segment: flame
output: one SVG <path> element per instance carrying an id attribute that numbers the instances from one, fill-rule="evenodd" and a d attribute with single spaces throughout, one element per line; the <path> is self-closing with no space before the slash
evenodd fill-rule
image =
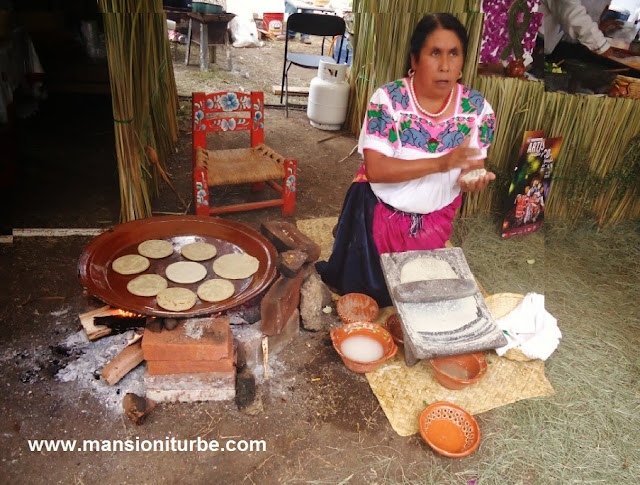
<path id="1" fill-rule="evenodd" d="M 130 318 L 137 317 L 143 317 L 144 315 L 139 314 L 132 312 L 120 309 L 117 309 L 114 315 L 117 316 Z"/>

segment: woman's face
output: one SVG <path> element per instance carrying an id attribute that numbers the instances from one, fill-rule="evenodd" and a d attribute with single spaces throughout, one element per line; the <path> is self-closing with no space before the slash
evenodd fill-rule
<path id="1" fill-rule="evenodd" d="M 423 89 L 435 95 L 447 96 L 460 76 L 464 61 L 463 46 L 461 41 L 454 31 L 439 28 L 428 35 L 417 59 L 412 54 L 411 59 L 412 67 L 415 71 L 415 82 Z"/>

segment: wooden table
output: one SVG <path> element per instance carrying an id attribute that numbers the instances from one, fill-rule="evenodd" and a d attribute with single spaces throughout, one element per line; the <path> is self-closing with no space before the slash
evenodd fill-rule
<path id="1" fill-rule="evenodd" d="M 189 21 L 185 65 L 189 65 L 190 50 L 192 41 L 200 46 L 200 71 L 208 71 L 210 60 L 215 63 L 216 52 L 215 47 L 223 44 L 226 48 L 227 68 L 230 72 L 232 68 L 231 51 L 227 29 L 228 23 L 235 15 L 230 13 L 210 14 L 188 13 Z"/>

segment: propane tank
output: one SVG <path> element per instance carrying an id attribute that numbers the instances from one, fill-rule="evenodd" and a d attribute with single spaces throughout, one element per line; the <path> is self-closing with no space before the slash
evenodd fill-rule
<path id="1" fill-rule="evenodd" d="M 311 80 L 307 111 L 307 115 L 313 127 L 324 130 L 339 130 L 346 119 L 350 87 L 346 80 L 347 65 L 320 61 L 317 76 Z"/>

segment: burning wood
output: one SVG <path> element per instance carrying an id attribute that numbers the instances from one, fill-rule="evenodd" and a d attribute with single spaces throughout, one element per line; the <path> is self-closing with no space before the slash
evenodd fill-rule
<path id="1" fill-rule="evenodd" d="M 116 309 L 112 314 L 94 317 L 94 324 L 106 326 L 112 330 L 112 332 L 121 333 L 127 330 L 145 326 L 147 321 L 147 316 L 120 309 Z"/>

